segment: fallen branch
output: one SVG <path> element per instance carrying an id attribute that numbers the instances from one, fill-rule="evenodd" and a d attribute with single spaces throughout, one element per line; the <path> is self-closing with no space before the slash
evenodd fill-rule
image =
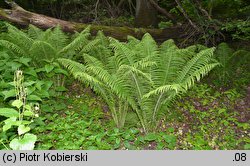
<path id="1" fill-rule="evenodd" d="M 62 29 L 62 30 L 66 32 L 70 32 L 81 31 L 90 25 L 81 23 L 65 21 L 63 20 L 50 17 L 40 14 L 30 12 L 22 8 L 15 3 L 10 3 L 12 9 L 0 9 L 0 19 L 14 23 L 20 25 L 28 26 L 30 24 L 34 25 L 40 28 L 45 29 L 56 27 L 58 24 Z M 158 41 L 163 41 L 170 38 L 175 39 L 181 37 L 182 31 L 182 27 L 176 27 L 168 28 L 163 30 L 159 29 L 150 29 L 138 28 L 122 27 L 118 27 L 98 25 L 91 25 L 91 32 L 94 36 L 98 31 L 103 31 L 105 35 L 114 37 L 119 40 L 126 40 L 128 35 L 133 36 L 137 38 L 141 38 L 145 33 L 149 33 Z"/>

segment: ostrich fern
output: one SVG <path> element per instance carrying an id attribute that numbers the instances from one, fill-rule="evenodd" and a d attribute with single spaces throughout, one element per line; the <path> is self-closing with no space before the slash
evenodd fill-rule
<path id="1" fill-rule="evenodd" d="M 75 38 L 71 41 L 65 33 L 61 31 L 60 27 L 57 27 L 43 31 L 36 27 L 31 24 L 26 32 L 22 31 L 11 25 L 12 24 L 5 23 L 9 30 L 1 36 L 0 45 L 6 48 L 14 54 L 12 55 L 18 56 L 32 58 L 32 61 L 35 66 L 41 66 L 45 61 L 54 62 L 55 59 L 62 57 L 68 58 L 72 57 L 76 55 L 83 50 L 89 50 L 94 43 L 92 45 L 88 38 L 90 35 L 90 29 L 89 27 L 84 30 Z"/>
<path id="2" fill-rule="evenodd" d="M 163 111 L 163 106 L 171 103 L 174 98 L 186 91 L 204 76 L 218 64 L 213 58 L 213 54 L 214 48 L 207 48 L 199 46 L 197 49 L 193 47 L 189 47 L 185 49 L 180 49 L 174 44 L 173 40 L 168 40 L 158 47 L 156 43 L 149 34 L 145 34 L 141 41 L 132 37 L 128 37 L 128 42 L 124 43 L 120 42 L 115 39 L 109 37 L 109 41 L 100 33 L 97 37 L 101 41 L 92 49 L 101 48 L 98 52 L 89 50 L 88 54 L 81 54 L 84 60 L 83 64 L 67 59 L 59 58 L 59 62 L 71 72 L 74 77 L 89 85 L 104 98 L 110 109 L 114 120 L 118 127 L 124 126 L 125 115 L 130 108 L 136 112 L 143 127 L 146 132 L 156 126 L 160 111 Z"/>
<path id="3" fill-rule="evenodd" d="M 240 75 L 246 73 L 250 70 L 250 64 L 249 66 L 250 58 L 250 52 L 245 50 L 238 50 L 236 51 L 229 47 L 230 46 L 226 43 L 220 43 L 215 51 L 215 58 L 220 62 L 220 66 L 216 67 L 212 73 L 213 78 L 221 85 L 227 86 L 231 85 L 233 81 L 231 81 Z"/>
<path id="4" fill-rule="evenodd" d="M 32 25 L 31 24 L 26 31 L 22 31 L 11 25 L 6 23 L 7 28 L 8 28 L 6 33 L 1 33 L 0 45 L 8 50 L 8 54 L 11 54 L 11 56 L 31 58 L 31 64 L 35 67 L 39 68 L 39 72 L 41 71 L 45 71 L 48 73 L 42 73 L 38 75 L 44 78 L 45 77 L 50 77 L 54 84 L 54 88 L 64 86 L 65 80 L 65 76 L 68 73 L 64 70 L 60 69 L 60 65 L 55 60 L 62 57 L 67 58 L 77 58 L 79 54 L 84 54 L 82 53 L 87 52 L 100 40 L 89 40 L 90 34 L 90 29 L 89 27 L 77 34 L 71 39 L 58 27 L 44 31 Z M 46 70 L 52 67 L 52 70 Z M 56 95 L 60 95 L 59 91 Z"/>

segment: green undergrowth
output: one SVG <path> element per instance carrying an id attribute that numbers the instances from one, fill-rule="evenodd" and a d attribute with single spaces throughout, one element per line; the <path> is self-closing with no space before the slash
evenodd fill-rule
<path id="1" fill-rule="evenodd" d="M 156 142 L 160 144 L 153 148 L 161 149 L 164 147 L 170 149 L 174 149 L 176 142 L 176 137 L 170 132 L 162 132 L 158 134 L 154 133 L 150 133 L 147 135 L 142 134 L 141 130 L 134 127 L 121 129 L 116 128 L 114 123 L 110 122 L 111 115 L 103 110 L 103 105 L 99 98 L 92 98 L 86 94 L 81 96 L 75 96 L 73 99 L 72 96 L 58 99 L 58 101 L 48 101 L 44 108 L 48 111 L 43 115 L 42 122 L 33 130 L 38 136 L 38 141 L 36 149 L 59 149 L 57 150 L 66 149 L 102 149 L 106 150 L 111 149 L 150 149 L 152 145 L 149 144 Z M 55 106 L 54 103 L 66 103 Z"/>
<path id="2" fill-rule="evenodd" d="M 235 105 L 237 105 L 237 101 L 243 98 L 244 94 L 237 92 L 234 88 L 223 92 L 220 92 L 205 84 L 199 84 L 193 88 L 183 99 L 177 101 L 166 116 L 162 118 L 162 120 L 158 127 L 158 132 L 145 134 L 137 123 L 121 129 L 116 128 L 114 123 L 110 119 L 113 117 L 103 108 L 105 107 L 100 98 L 89 94 L 79 95 L 71 94 L 70 96 L 62 97 L 56 101 L 48 101 L 43 105 L 44 112 L 41 116 L 42 123 L 35 127 L 33 131 L 38 137 L 36 149 L 92 149 L 104 150 L 117 149 L 127 149 L 131 150 L 148 149 L 155 149 L 162 150 L 167 149 L 171 150 L 178 149 L 247 149 L 250 143 L 249 134 L 249 122 L 239 122 L 239 111 L 235 109 Z"/>
<path id="3" fill-rule="evenodd" d="M 145 34 L 141 41 L 129 36 L 127 42 L 122 42 L 106 37 L 99 31 L 96 37 L 91 36 L 89 27 L 82 32 L 70 37 L 63 33 L 59 27 L 43 31 L 31 25 L 27 31 L 22 31 L 11 25 L 6 24 L 7 31 L 1 34 L 0 47 L 0 149 L 28 150 L 33 149 L 97 149 L 101 150 L 116 149 L 120 150 L 151 149 L 163 150 L 188 149 L 249 149 L 250 144 L 249 133 L 250 90 L 249 83 L 249 51 L 239 49 L 233 50 L 225 43 L 220 44 L 217 48 L 207 48 L 201 45 L 195 45 L 185 48 L 178 48 L 172 40 L 166 41 L 159 46 L 149 34 Z M 200 82 L 201 77 L 207 78 Z M 207 73 L 213 68 L 212 72 Z"/>
<path id="4" fill-rule="evenodd" d="M 237 108 L 240 101 L 244 99 L 244 94 L 240 93 L 234 88 L 224 91 L 219 91 L 205 84 L 200 84 L 192 89 L 183 99 L 178 101 L 175 106 L 174 111 L 169 112 L 169 113 L 165 120 L 169 122 L 166 127 L 174 127 L 177 132 L 179 142 L 178 149 L 243 149 L 248 147 L 250 142 L 249 135 L 249 131 L 250 127 L 248 118 L 240 119 L 241 116 L 247 116 L 243 114 L 248 112 L 247 108 L 241 110 Z"/>

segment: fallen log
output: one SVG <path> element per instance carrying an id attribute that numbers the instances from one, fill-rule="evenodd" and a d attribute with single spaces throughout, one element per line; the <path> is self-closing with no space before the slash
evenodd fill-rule
<path id="1" fill-rule="evenodd" d="M 11 5 L 10 3 L 11 9 L 0 9 L 0 19 L 20 25 L 27 26 L 31 24 L 40 28 L 45 29 L 52 28 L 58 25 L 62 28 L 62 30 L 66 32 L 70 32 L 81 31 L 91 24 L 88 24 L 66 21 L 39 14 L 28 11 L 22 8 L 13 2 Z M 103 31 L 105 35 L 110 36 L 122 41 L 126 40 L 128 35 L 133 36 L 140 39 L 145 33 L 149 33 L 153 36 L 155 40 L 159 41 L 163 41 L 167 39 L 173 39 L 182 38 L 182 31 L 181 27 L 173 27 L 165 29 L 150 29 L 138 28 L 122 27 L 95 25 L 92 24 L 91 27 L 91 32 L 94 36 L 98 31 Z"/>

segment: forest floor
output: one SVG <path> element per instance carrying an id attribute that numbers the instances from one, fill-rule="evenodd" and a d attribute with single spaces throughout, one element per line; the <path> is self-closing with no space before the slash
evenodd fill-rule
<path id="1" fill-rule="evenodd" d="M 134 115 L 128 114 L 127 127 L 122 129 L 115 128 L 115 127 L 108 109 L 99 97 L 92 92 L 90 88 L 83 88 L 80 84 L 75 82 L 69 87 L 69 91 L 65 97 L 61 97 L 56 101 L 48 101 L 43 109 L 48 111 L 42 115 L 44 124 L 34 129 L 38 136 L 38 144 L 37 149 L 159 149 L 243 149 L 249 146 L 250 138 L 249 129 L 250 131 L 249 120 L 250 87 L 246 87 L 246 93 L 240 93 L 234 88 L 224 91 L 220 91 L 206 84 L 199 84 L 193 88 L 181 99 L 176 101 L 173 107 L 167 110 L 167 114 L 161 117 L 161 121 L 156 132 L 144 134 L 140 128 L 139 123 Z"/>

